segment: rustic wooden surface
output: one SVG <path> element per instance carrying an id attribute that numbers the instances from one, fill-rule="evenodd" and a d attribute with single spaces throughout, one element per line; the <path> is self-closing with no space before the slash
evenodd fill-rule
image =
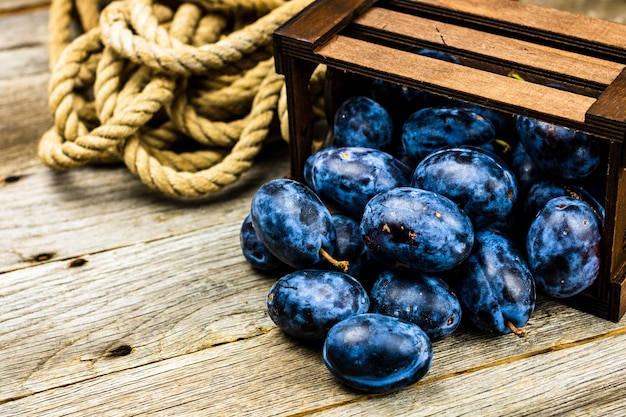
<path id="1" fill-rule="evenodd" d="M 513 336 L 489 337 L 465 327 L 450 339 L 435 343 L 435 358 L 430 372 L 417 385 L 389 395 L 369 396 L 355 393 L 336 383 L 326 370 L 317 349 L 300 345 L 281 334 L 267 317 L 264 306 L 266 293 L 276 276 L 254 272 L 239 253 L 238 231 L 254 191 L 262 182 L 287 173 L 287 148 L 279 145 L 267 149 L 253 170 L 233 189 L 200 201 L 171 200 L 147 189 L 123 167 L 87 167 L 59 174 L 41 165 L 36 154 L 38 138 L 52 124 L 47 108 L 47 1 L 9 0 L 0 6 L 0 224 L 0 416 L 131 415 L 292 416 L 551 415 L 626 415 L 626 321 L 611 323 L 567 307 L 561 303 L 541 298 L 524 339 Z M 623 2 L 589 1 L 596 16 L 599 4 L 621 4 L 611 16 L 625 16 Z"/>

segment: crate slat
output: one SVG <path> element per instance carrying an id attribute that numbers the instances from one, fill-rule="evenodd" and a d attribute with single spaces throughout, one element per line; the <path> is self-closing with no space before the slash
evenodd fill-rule
<path id="1" fill-rule="evenodd" d="M 518 71 L 539 75 L 549 74 L 553 78 L 569 84 L 577 84 L 596 90 L 604 90 L 620 73 L 626 65 L 608 60 L 521 40 L 482 31 L 379 7 L 372 7 L 353 21 L 357 31 L 381 39 L 416 46 L 433 47 L 444 50 L 460 58 L 470 58 L 478 62 L 486 62 Z"/>
<path id="2" fill-rule="evenodd" d="M 507 0 L 390 0 L 385 3 L 392 7 L 400 8 L 404 10 L 441 16 L 454 21 L 461 21 L 467 25 L 472 24 L 482 28 L 507 34 L 513 38 L 529 38 L 557 43 L 566 48 L 574 48 L 593 49 L 595 54 L 605 54 L 624 61 L 626 60 L 626 33 L 622 24 L 541 6 Z"/>
<path id="3" fill-rule="evenodd" d="M 382 45 L 374 44 L 358 39 L 337 35 L 332 40 L 316 49 L 315 53 L 321 62 L 339 68 L 353 71 L 370 77 L 399 81 L 408 86 L 439 94 L 498 108 L 509 113 L 527 115 L 562 125 L 568 124 L 580 130 L 587 130 L 584 121 L 586 112 L 595 101 L 593 98 L 541 85 L 523 82 L 510 77 L 492 73 L 423 56 L 410 52 L 396 50 Z M 616 136 L 616 140 L 624 139 Z"/>

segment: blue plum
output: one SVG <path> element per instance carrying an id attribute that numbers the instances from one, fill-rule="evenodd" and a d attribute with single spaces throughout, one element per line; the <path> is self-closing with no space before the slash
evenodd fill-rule
<path id="1" fill-rule="evenodd" d="M 334 324 L 352 315 L 365 313 L 369 310 L 370 302 L 367 292 L 357 280 L 343 272 L 311 269 L 305 269 L 292 272 L 278 279 L 268 292 L 267 301 L 267 308 L 269 317 L 283 332 L 299 339 L 316 340 L 321 340 L 325 338 L 328 331 Z"/>
<path id="2" fill-rule="evenodd" d="M 426 272 L 437 272 L 453 268 L 470 255 L 474 237 L 473 227 L 469 218 L 452 200 L 430 191 L 409 187 L 398 187 L 374 196 L 366 205 L 360 226 L 361 233 L 368 251 L 375 260 L 392 269 L 402 269 Z"/>
<path id="3" fill-rule="evenodd" d="M 296 268 L 307 268 L 319 263 L 334 252 L 336 235 L 331 214 L 321 200 L 312 190 L 302 183 L 289 179 L 282 178 L 269 181 L 259 187 L 252 199 L 250 213 L 253 226 L 260 240 L 276 257 L 289 266 Z"/>
<path id="4" fill-rule="evenodd" d="M 460 64 L 459 58 L 449 53 L 431 49 L 429 48 L 416 48 L 411 50 L 417 54 L 422 55 L 456 64 Z"/>
<path id="5" fill-rule="evenodd" d="M 549 200 L 556 197 L 563 196 L 570 196 L 588 203 L 595 213 L 603 225 L 605 214 L 605 209 L 591 194 L 584 189 L 575 185 L 571 185 L 555 181 L 545 180 L 540 180 L 533 184 L 530 188 L 524 202 L 524 211 L 527 218 L 532 221 Z"/>
<path id="6" fill-rule="evenodd" d="M 447 146 L 464 145 L 483 145 L 492 141 L 495 137 L 495 130 L 493 124 L 482 116 L 474 112 L 457 108 L 439 107 L 431 107 L 421 109 L 412 114 L 405 122 L 402 128 L 402 145 L 404 153 L 418 162 L 431 152 Z"/>
<path id="7" fill-rule="evenodd" d="M 262 270 L 273 270 L 284 264 L 270 252 L 259 238 L 254 229 L 251 219 L 251 215 L 248 214 L 242 223 L 240 230 L 240 246 L 243 256 L 249 264 L 255 268 Z"/>
<path id="8" fill-rule="evenodd" d="M 517 142 L 513 147 L 510 164 L 511 169 L 517 179 L 519 195 L 521 196 L 525 196 L 529 188 L 537 181 L 543 178 L 543 175 L 537 165 L 528 154 L 521 142 Z"/>
<path id="9" fill-rule="evenodd" d="M 334 325 L 327 334 L 322 350 L 322 355 L 324 362 L 331 373 L 337 380 L 352 388 L 369 393 L 382 393 L 394 391 L 410 386 L 421 379 L 430 369 L 433 354 L 432 343 L 424 331 L 413 323 L 402 321 L 393 317 L 375 313 L 368 313 L 351 316 Z"/>
<path id="10" fill-rule="evenodd" d="M 366 203 L 376 194 L 400 186 L 408 186 L 411 182 L 411 172 L 408 167 L 391 155 L 381 150 L 361 147 L 340 147 L 325 152 L 319 156 L 313 155 L 314 160 L 311 165 L 311 179 L 313 188 L 320 198 L 342 213 L 357 219 L 361 218 Z"/>
<path id="11" fill-rule="evenodd" d="M 573 179 L 584 178 L 596 170 L 600 164 L 600 149 L 596 139 L 584 133 L 524 116 L 517 116 L 516 125 L 520 140 L 528 154 L 543 172 L 555 178 L 566 179 Z"/>
<path id="12" fill-rule="evenodd" d="M 336 247 L 333 256 L 338 259 L 344 260 L 349 262 L 347 273 L 357 279 L 360 275 L 362 265 L 364 261 L 365 246 L 360 233 L 360 223 L 352 218 L 342 214 L 334 213 L 332 217 L 336 232 Z"/>
<path id="13" fill-rule="evenodd" d="M 514 206 L 518 195 L 517 183 L 513 173 L 499 157 L 485 150 L 471 146 L 447 147 L 433 152 L 428 155 L 419 163 L 414 172 L 412 185 L 417 188 L 425 189 L 448 197 L 459 205 L 474 223 L 478 227 L 506 221 Z"/>
<path id="14" fill-rule="evenodd" d="M 446 282 L 437 276 L 430 274 L 423 274 L 409 273 L 391 270 L 387 270 L 382 273 L 374 283 L 370 291 L 371 311 L 391 316 L 417 324 L 428 336 L 432 342 L 444 339 L 452 334 L 460 324 L 462 315 L 461 307 L 458 299 Z"/>
<path id="15" fill-rule="evenodd" d="M 481 229 L 476 232 L 474 247 L 470 256 L 463 264 L 449 274 L 448 279 L 463 308 L 463 316 L 473 323 L 476 327 L 484 331 L 502 334 L 513 332 L 519 335 L 523 334 L 523 328 L 534 311 L 536 299 L 536 288 L 533 275 L 522 255 L 512 241 L 500 231 L 493 229 Z"/>
<path id="16" fill-rule="evenodd" d="M 556 298 L 565 298 L 573 296 L 583 291 L 593 284 L 600 272 L 601 250 L 601 224 L 594 211 L 587 203 L 570 196 L 561 196 L 549 200 L 529 227 L 526 242 L 526 246 L 529 265 L 535 277 L 537 288 L 544 293 Z"/>
<path id="17" fill-rule="evenodd" d="M 482 116 L 493 124 L 496 136 L 504 136 L 508 134 L 511 127 L 514 123 L 513 117 L 509 114 L 476 104 L 464 102 L 456 102 L 453 106 L 467 111 L 471 111 Z"/>
<path id="18" fill-rule="evenodd" d="M 341 147 L 350 147 L 355 146 L 385 150 L 391 147 L 393 140 L 393 123 L 389 114 L 385 108 L 373 99 L 365 96 L 353 96 L 342 102 L 335 114 L 334 120 L 333 131 L 336 144 Z"/>
<path id="19" fill-rule="evenodd" d="M 328 153 L 334 151 L 337 147 L 333 145 L 323 148 L 313 153 L 307 158 L 303 167 L 303 183 L 312 189 L 314 188 L 313 181 L 315 175 L 315 167 L 319 159 L 326 158 Z"/>

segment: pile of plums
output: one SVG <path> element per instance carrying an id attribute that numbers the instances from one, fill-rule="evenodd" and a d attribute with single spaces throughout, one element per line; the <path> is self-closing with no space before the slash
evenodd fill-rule
<path id="1" fill-rule="evenodd" d="M 269 291 L 267 302 L 268 315 L 281 330 L 297 339 L 321 342 L 323 362 L 339 381 L 364 392 L 389 392 L 411 385 L 425 375 L 432 361 L 432 343 L 452 335 L 463 319 L 485 332 L 524 335 L 524 327 L 535 309 L 536 290 L 557 298 L 571 297 L 587 289 L 599 275 L 601 238 L 604 212 L 602 187 L 587 187 L 603 182 L 601 166 L 605 161 L 603 144 L 591 136 L 520 115 L 514 116 L 374 79 L 365 94 L 348 98 L 337 108 L 333 123 L 334 143 L 307 158 L 302 181 L 284 178 L 271 180 L 259 187 L 252 200 L 250 213 L 243 222 L 240 237 L 243 256 L 254 268 L 286 270 Z M 454 62 L 454 58 L 423 50 L 416 53 L 431 54 Z"/>

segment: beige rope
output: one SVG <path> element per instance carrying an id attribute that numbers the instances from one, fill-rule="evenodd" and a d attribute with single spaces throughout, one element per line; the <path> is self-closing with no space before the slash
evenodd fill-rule
<path id="1" fill-rule="evenodd" d="M 45 164 L 55 169 L 66 170 L 92 163 L 124 163 L 132 173 L 148 186 L 168 195 L 184 197 L 199 197 L 219 191 L 237 181 L 252 165 L 261 148 L 271 136 L 272 121 L 279 119 L 281 137 L 288 141 L 287 115 L 284 78 L 274 71 L 272 33 L 313 0 L 191 0 L 178 2 L 171 0 L 120 0 L 105 2 L 101 10 L 99 0 L 52 0 L 50 15 L 50 59 L 49 106 L 55 124 L 41 137 L 38 154 Z M 322 88 L 325 72 L 321 66 L 315 71 L 310 88 L 316 107 L 316 114 L 323 118 Z"/>

